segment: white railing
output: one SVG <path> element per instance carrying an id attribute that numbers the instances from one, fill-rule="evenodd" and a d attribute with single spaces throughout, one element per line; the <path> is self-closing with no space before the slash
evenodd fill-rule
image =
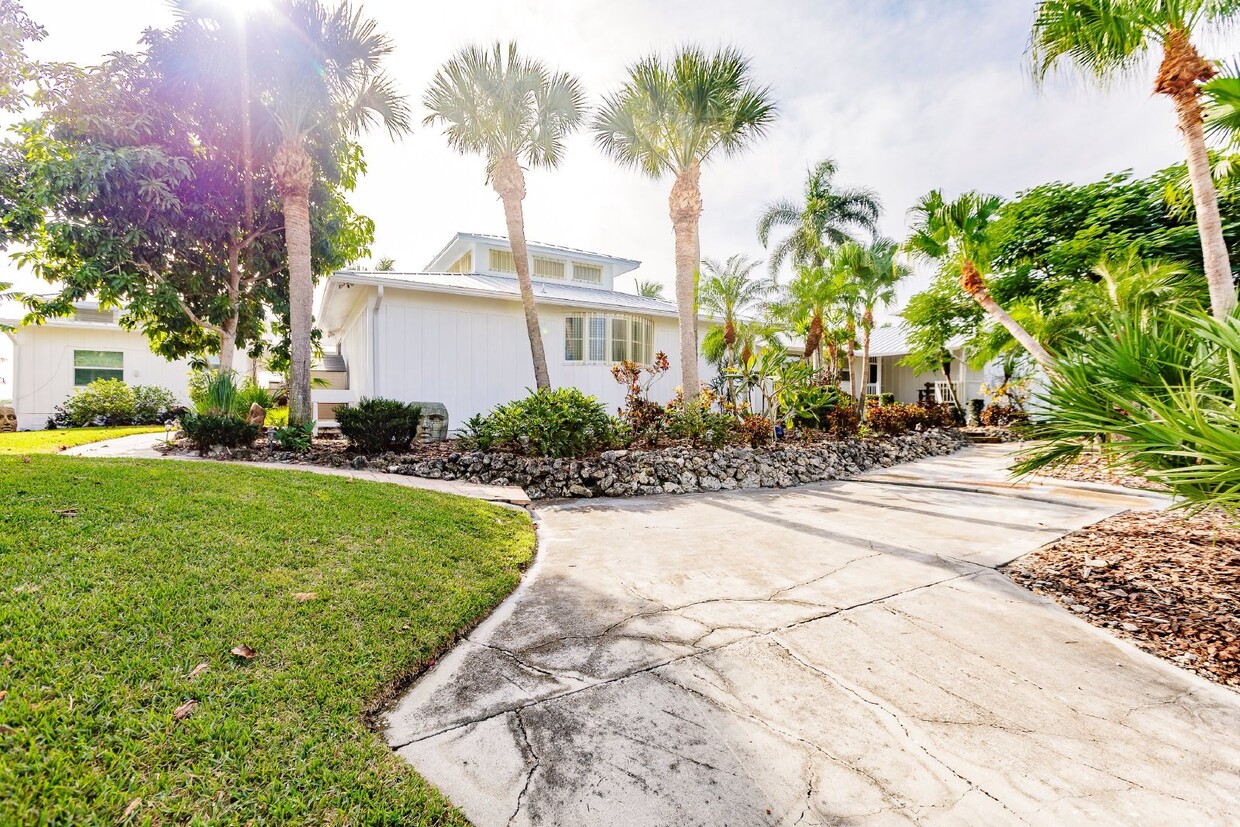
<path id="1" fill-rule="evenodd" d="M 868 396 L 874 396 L 880 394 L 880 387 L 878 383 L 868 383 L 866 386 L 866 391 L 865 391 Z"/>
<path id="2" fill-rule="evenodd" d="M 935 387 L 936 401 L 941 402 L 951 402 L 951 393 L 949 389 L 949 382 L 940 380 L 935 382 Z M 957 398 L 963 400 L 964 391 L 961 383 L 950 383 L 955 389 Z"/>

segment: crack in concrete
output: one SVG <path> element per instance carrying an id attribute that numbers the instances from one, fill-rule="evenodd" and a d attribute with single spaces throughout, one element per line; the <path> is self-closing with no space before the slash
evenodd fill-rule
<path id="1" fill-rule="evenodd" d="M 851 694 L 863 702 L 879 710 L 889 717 L 903 732 L 906 740 L 929 758 L 966 784 L 994 801 L 1023 823 L 1028 823 L 1021 815 L 1001 800 L 974 781 L 961 773 L 919 741 L 913 734 L 901 713 L 889 708 L 878 698 L 868 697 L 868 693 L 850 683 L 843 678 L 827 671 L 803 659 L 797 654 L 783 641 L 772 634 L 771 640 L 782 648 L 797 662 L 807 669 L 821 675 L 843 690 Z"/>
<path id="2" fill-rule="evenodd" d="M 524 745 L 522 752 L 524 756 L 527 751 L 533 760 L 517 799 L 516 808 L 506 823 L 511 826 L 520 813 L 533 778 L 540 764 L 541 760 L 536 751 L 534 750 L 519 709 L 513 714 Z"/>

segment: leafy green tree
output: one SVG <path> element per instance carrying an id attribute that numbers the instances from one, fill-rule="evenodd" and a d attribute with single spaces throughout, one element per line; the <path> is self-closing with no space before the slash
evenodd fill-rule
<path id="1" fill-rule="evenodd" d="M 989 234 L 990 226 L 1002 202 L 998 197 L 968 191 L 949 203 L 939 190 L 932 190 L 911 209 L 912 233 L 905 246 L 912 253 L 960 273 L 960 288 L 970 296 L 999 324 L 1006 328 L 1044 370 L 1052 371 L 1052 357 L 1040 343 L 999 305 L 990 294 L 982 273 L 991 264 L 992 240 Z"/>
<path id="2" fill-rule="evenodd" d="M 775 275 L 784 261 L 790 260 L 794 266 L 822 266 L 825 262 L 825 250 L 855 239 L 858 234 L 874 237 L 882 204 L 874 190 L 862 188 L 841 188 L 836 185 L 837 163 L 829 158 L 821 161 L 807 173 L 803 198 L 800 203 L 786 198 L 768 205 L 759 219 L 757 230 L 759 241 L 766 248 L 772 240 L 772 231 L 778 228 L 789 228 L 789 233 L 775 244 L 770 257 L 771 275 Z"/>
<path id="3" fill-rule="evenodd" d="M 751 78 L 748 58 L 735 49 L 722 49 L 710 55 L 695 47 L 686 47 L 666 62 L 653 55 L 630 66 L 628 79 L 619 92 L 607 96 L 593 123 L 596 141 L 607 155 L 656 179 L 670 173 L 675 178 L 669 198 L 669 210 L 675 238 L 676 299 L 679 319 L 682 387 L 690 397 L 701 387 L 697 360 L 696 275 L 700 259 L 699 224 L 702 207 L 700 180 L 702 165 L 717 155 L 737 155 L 762 136 L 777 114 L 769 87 L 759 87 Z"/>
<path id="4" fill-rule="evenodd" d="M 1184 140 L 1205 269 L 1214 315 L 1219 318 L 1229 317 L 1236 305 L 1236 292 L 1205 140 L 1201 99 L 1202 85 L 1216 76 L 1216 67 L 1201 55 L 1193 42 L 1193 36 L 1229 26 L 1240 7 L 1236 0 L 1041 0 L 1036 10 L 1030 52 L 1035 78 L 1040 82 L 1062 61 L 1069 61 L 1085 74 L 1102 82 L 1118 75 L 1131 75 L 1146 67 L 1150 50 L 1161 49 L 1161 60 L 1154 87 L 1155 93 L 1168 96 L 1174 104 L 1178 125 Z"/>
<path id="5" fill-rule="evenodd" d="M 761 303 L 775 290 L 775 284 L 768 279 L 753 276 L 753 272 L 761 263 L 738 253 L 730 257 L 723 263 L 713 259 L 704 259 L 702 263 L 702 277 L 698 286 L 698 300 L 699 308 L 722 319 L 722 336 L 726 361 L 731 362 L 736 360 L 737 325 L 742 314 Z"/>
<path id="6" fill-rule="evenodd" d="M 449 145 L 464 154 L 475 153 L 485 156 L 487 179 L 503 203 L 510 245 L 514 258 L 537 387 L 549 390 L 550 382 L 531 278 L 523 211 L 526 188 L 522 162 L 532 167 L 555 168 L 563 158 L 565 138 L 578 128 L 584 114 L 584 95 L 577 79 L 565 72 L 554 73 L 540 62 L 521 57 L 514 42 L 504 46 L 497 42 L 488 51 L 474 46 L 463 49 L 439 70 L 422 100 L 431 113 L 425 120 L 425 124 L 444 123 Z"/>
<path id="7" fill-rule="evenodd" d="M 649 280 L 637 280 L 635 288 L 638 295 L 648 298 L 660 300 L 665 300 L 664 287 L 662 283 Z"/>
<path id="8" fill-rule="evenodd" d="M 29 58 L 26 49 L 29 43 L 40 41 L 46 37 L 46 30 L 30 18 L 19 0 L 0 0 L 0 110 L 11 112 L 20 112 L 28 102 L 30 86 L 39 75 L 39 65 Z"/>
<path id="9" fill-rule="evenodd" d="M 23 246 L 19 256 L 38 276 L 61 285 L 54 298 L 27 297 L 32 322 L 72 312 L 72 303 L 93 294 L 104 303 L 125 306 L 124 323 L 143 329 L 156 351 L 170 358 L 205 352 L 219 352 L 222 368 L 231 368 L 237 346 L 260 352 L 266 316 L 287 314 L 287 266 L 280 231 L 283 220 L 270 179 L 252 180 L 242 164 L 235 121 L 221 123 L 204 103 L 209 89 L 182 81 L 167 63 L 169 33 L 150 31 L 142 55 L 117 54 L 90 70 L 58 65 L 44 82 L 41 114 L 21 127 L 18 141 L 4 145 L 4 165 L 13 176 L 15 197 L 2 217 L 9 241 Z M 341 180 L 317 182 L 311 197 L 317 265 L 324 270 L 342 266 L 363 251 L 374 233 L 371 221 L 352 212 L 344 198 L 354 174 L 348 170 Z"/>
<path id="10" fill-rule="evenodd" d="M 864 246 L 855 242 L 846 242 L 836 250 L 833 257 L 835 267 L 847 284 L 851 285 L 857 315 L 854 326 L 861 332 L 861 371 L 852 371 L 854 389 L 857 394 L 859 413 L 865 415 L 865 385 L 868 381 L 869 359 L 872 333 L 875 327 L 874 310 L 887 306 L 896 300 L 896 285 L 911 274 L 910 268 L 899 260 L 899 245 L 891 239 L 879 238 L 869 245 Z"/>

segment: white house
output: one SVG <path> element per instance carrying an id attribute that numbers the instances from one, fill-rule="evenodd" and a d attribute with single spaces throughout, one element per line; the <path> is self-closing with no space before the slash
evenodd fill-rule
<path id="1" fill-rule="evenodd" d="M 182 403 L 188 403 L 187 389 L 190 370 L 188 360 L 170 361 L 152 352 L 144 333 L 124 329 L 117 322 L 117 310 L 100 308 L 96 302 L 78 303 L 75 315 L 51 319 L 40 325 L 17 326 L 20 320 L 3 320 L 17 330 L 6 334 L 13 343 L 12 383 L 4 395 L 12 398 L 18 419 L 18 428 L 23 430 L 42 429 L 55 411 L 76 389 L 100 378 L 115 378 L 134 385 L 157 385 L 172 391 Z"/>
<path id="2" fill-rule="evenodd" d="M 916 402 L 926 398 L 932 401 L 946 402 L 950 399 L 947 378 L 942 372 L 918 373 L 900 363 L 910 351 L 905 332 L 899 326 L 874 329 L 871 337 L 869 373 L 866 390 L 869 395 L 892 393 L 899 402 Z M 992 365 L 981 369 L 970 369 L 966 362 L 963 341 L 954 341 L 948 346 L 953 358 L 950 366 L 952 383 L 961 404 L 967 409 L 969 400 L 982 397 L 981 387 L 984 383 L 995 387 L 1003 380 Z"/>
<path id="3" fill-rule="evenodd" d="M 335 342 L 344 380 L 338 388 L 313 390 L 317 420 L 331 424 L 336 406 L 369 396 L 445 404 L 451 429 L 498 404 L 523 397 L 535 382 L 513 257 L 505 237 L 459 233 L 419 272 L 339 271 L 328 278 L 317 318 L 326 337 Z M 667 354 L 674 368 L 651 387 L 651 397 L 666 402 L 676 394 L 680 354 L 675 304 L 615 290 L 615 278 L 636 269 L 640 262 L 564 247 L 530 242 L 530 266 L 552 386 L 574 386 L 604 402 L 611 413 L 623 404 L 625 389 L 612 378 L 611 366 L 624 358 L 648 364 L 659 350 Z M 714 372 L 700 359 L 701 376 L 708 381 Z M 698 333 L 704 335 L 711 323 L 703 316 Z"/>

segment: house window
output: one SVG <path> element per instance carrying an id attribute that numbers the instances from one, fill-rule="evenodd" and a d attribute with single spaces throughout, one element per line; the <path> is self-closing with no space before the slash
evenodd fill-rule
<path id="1" fill-rule="evenodd" d="M 573 280 L 576 281 L 597 284 L 601 284 L 603 272 L 602 267 L 598 265 L 594 265 L 575 263 L 573 265 Z"/>
<path id="2" fill-rule="evenodd" d="M 533 275 L 538 277 L 554 279 L 565 279 L 565 261 L 534 256 L 533 261 Z"/>
<path id="3" fill-rule="evenodd" d="M 123 361 L 123 353 L 111 351 L 74 350 L 74 386 L 85 386 L 96 380 L 107 379 L 124 380 Z"/>
<path id="4" fill-rule="evenodd" d="M 571 362 L 614 362 L 632 360 L 645 365 L 653 360 L 653 334 L 654 324 L 652 320 L 622 315 L 589 314 L 566 317 L 565 338 L 565 360 Z"/>
<path id="5" fill-rule="evenodd" d="M 446 271 L 448 273 L 470 273 L 473 271 L 472 266 L 472 252 L 467 252 L 454 262 Z"/>
<path id="6" fill-rule="evenodd" d="M 512 273 L 516 273 L 515 263 L 515 259 L 511 251 L 491 248 L 489 251 L 489 264 L 490 270 L 495 272 Z"/>

